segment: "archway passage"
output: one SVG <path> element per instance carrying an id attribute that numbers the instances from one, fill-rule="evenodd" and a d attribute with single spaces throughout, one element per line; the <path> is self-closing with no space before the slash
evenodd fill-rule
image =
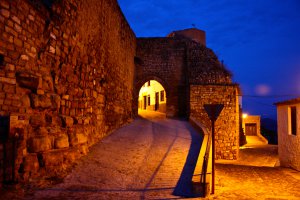
<path id="1" fill-rule="evenodd" d="M 139 91 L 138 104 L 138 109 L 139 115 L 141 111 L 153 111 L 157 112 L 166 113 L 167 105 L 167 100 L 166 91 L 162 84 L 155 80 L 149 80 L 143 84 Z"/>

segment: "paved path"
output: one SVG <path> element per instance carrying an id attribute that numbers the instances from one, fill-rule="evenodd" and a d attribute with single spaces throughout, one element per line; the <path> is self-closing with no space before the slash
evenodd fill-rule
<path id="1" fill-rule="evenodd" d="M 118 200 L 127 199 L 133 200 L 150 199 L 183 199 L 172 194 L 189 195 L 190 191 L 190 180 L 202 137 L 186 122 L 177 120 L 167 119 L 162 115 L 144 114 L 145 119 L 139 118 L 131 124 L 120 129 L 94 146 L 90 151 L 64 180 L 64 182 L 47 189 L 35 191 L 32 195 L 25 197 L 26 200 L 32 199 L 59 200 L 89 200 L 93 199 L 97 200 L 108 199 Z M 215 194 L 206 199 L 259 200 L 300 200 L 300 172 L 291 169 L 276 167 L 278 158 L 277 153 L 277 146 L 271 145 L 250 145 L 240 149 L 240 158 L 236 161 L 218 161 L 216 165 L 216 189 Z"/>
<path id="2" fill-rule="evenodd" d="M 194 130 L 188 122 L 176 120 L 168 119 L 162 114 L 158 114 L 148 113 L 143 113 L 143 117 L 148 119 L 139 118 L 131 124 L 120 129 L 93 147 L 89 153 L 74 169 L 71 174 L 66 177 L 63 183 L 53 186 L 52 188 L 36 191 L 34 195 L 26 199 L 82 199 L 86 200 L 95 199 L 175 199 L 180 197 L 172 195 L 173 193 L 181 195 L 190 195 L 190 182 L 197 157 L 199 152 L 202 140 L 202 136 Z"/>
<path id="3" fill-rule="evenodd" d="M 246 138 L 247 144 L 244 146 L 250 146 L 259 145 L 263 145 L 267 144 L 267 140 L 264 141 L 263 139 L 258 136 L 246 136 Z"/>
<path id="4" fill-rule="evenodd" d="M 238 161 L 226 161 L 222 160 L 217 161 L 216 170 L 216 190 L 215 194 L 208 199 L 227 199 L 250 200 L 300 200 L 300 172 L 298 171 L 286 168 L 278 167 L 278 153 L 277 145 L 259 145 L 255 144 L 251 145 L 250 144 L 240 148 L 240 153 Z"/>

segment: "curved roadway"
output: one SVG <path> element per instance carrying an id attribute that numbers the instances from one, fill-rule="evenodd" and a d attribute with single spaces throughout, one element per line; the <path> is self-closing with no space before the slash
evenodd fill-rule
<path id="1" fill-rule="evenodd" d="M 41 190 L 35 192 L 34 196 L 30 196 L 30 199 L 105 199 L 173 199 L 180 198 L 172 194 L 187 196 L 191 195 L 191 187 L 190 183 L 197 158 L 202 141 L 202 135 L 196 132 L 188 122 L 171 119 L 166 119 L 164 114 L 153 112 L 143 112 L 140 117 L 130 124 L 116 131 L 91 148 L 90 152 L 88 153 L 65 179 L 63 183 L 56 185 L 51 188 Z"/>

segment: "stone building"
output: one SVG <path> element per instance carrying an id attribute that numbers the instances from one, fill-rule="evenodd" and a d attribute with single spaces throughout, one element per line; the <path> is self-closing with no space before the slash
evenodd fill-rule
<path id="1" fill-rule="evenodd" d="M 280 163 L 281 166 L 290 167 L 300 171 L 300 98 L 294 99 L 276 103 L 277 109 L 278 136 L 278 147 Z"/>
<path id="2" fill-rule="evenodd" d="M 259 137 L 259 140 L 263 143 L 268 144 L 268 140 L 263 136 L 261 134 L 261 117 L 257 115 L 245 115 L 247 114 L 243 115 L 242 126 L 243 129 L 246 137 L 253 136 Z"/>
<path id="3" fill-rule="evenodd" d="M 33 178 L 58 176 L 83 155 L 87 153 L 89 147 L 120 127 L 132 121 L 138 110 L 138 93 L 143 84 L 150 80 L 156 80 L 164 87 L 167 101 L 165 108 L 168 117 L 195 117 L 207 130 L 211 129 L 209 119 L 203 108 L 203 104 L 221 103 L 225 106 L 216 124 L 217 158 L 228 159 L 236 159 L 238 155 L 239 125 L 238 95 L 239 89 L 237 84 L 232 83 L 230 73 L 219 61 L 213 51 L 205 46 L 205 32 L 195 29 L 177 31 L 164 38 L 136 38 L 120 9 L 117 0 L 65 0 L 61 1 L 43 0 L 0 0 L 0 7 L 0 127 L 0 151 L 7 154 L 0 159 L 0 176 L 7 181 L 14 180 L 26 182 Z"/>
<path id="4" fill-rule="evenodd" d="M 164 88 L 163 87 L 161 84 L 154 80 L 150 80 L 141 87 L 139 94 L 139 109 L 144 110 L 156 111 L 164 113 L 166 112 L 166 101 L 167 101 Z"/>
<path id="5" fill-rule="evenodd" d="M 217 148 L 216 155 L 218 159 L 236 159 L 238 155 L 239 139 L 239 124 L 240 120 L 239 113 L 239 85 L 232 83 L 231 74 L 218 59 L 212 50 L 205 46 L 205 35 L 203 31 L 194 28 L 172 32 L 168 37 L 152 38 L 137 38 L 137 48 L 135 60 L 136 62 L 136 71 L 134 99 L 137 99 L 138 93 L 143 84 L 149 80 L 155 80 L 162 84 L 166 91 L 167 102 L 166 103 L 166 115 L 169 117 L 183 117 L 187 118 L 192 117 L 202 124 L 207 130 L 211 131 L 211 124 L 209 118 L 204 109 L 203 105 L 215 103 L 224 104 L 224 108 L 216 124 L 217 135 L 216 138 L 217 142 L 216 147 Z M 134 113 L 137 113 L 137 101 L 135 105 Z"/>

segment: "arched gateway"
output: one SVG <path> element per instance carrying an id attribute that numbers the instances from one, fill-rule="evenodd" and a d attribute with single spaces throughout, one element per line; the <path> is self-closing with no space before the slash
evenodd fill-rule
<path id="1" fill-rule="evenodd" d="M 137 47 L 135 61 L 135 78 L 133 111 L 137 116 L 138 110 L 138 95 L 141 87 L 147 80 L 156 80 L 162 84 L 166 91 L 167 98 L 166 113 L 167 117 L 183 117 L 187 118 L 192 117 L 198 121 L 210 131 L 210 121 L 203 107 L 204 104 L 210 104 L 215 103 L 224 104 L 224 109 L 215 125 L 219 127 L 217 133 L 218 137 L 216 157 L 224 159 L 233 159 L 237 158 L 239 142 L 239 104 L 238 100 L 239 88 L 237 84 L 233 84 L 231 78 L 231 74 L 218 59 L 212 50 L 205 46 L 205 32 L 194 28 L 181 31 L 172 32 L 168 37 L 154 38 L 137 38 Z"/>

